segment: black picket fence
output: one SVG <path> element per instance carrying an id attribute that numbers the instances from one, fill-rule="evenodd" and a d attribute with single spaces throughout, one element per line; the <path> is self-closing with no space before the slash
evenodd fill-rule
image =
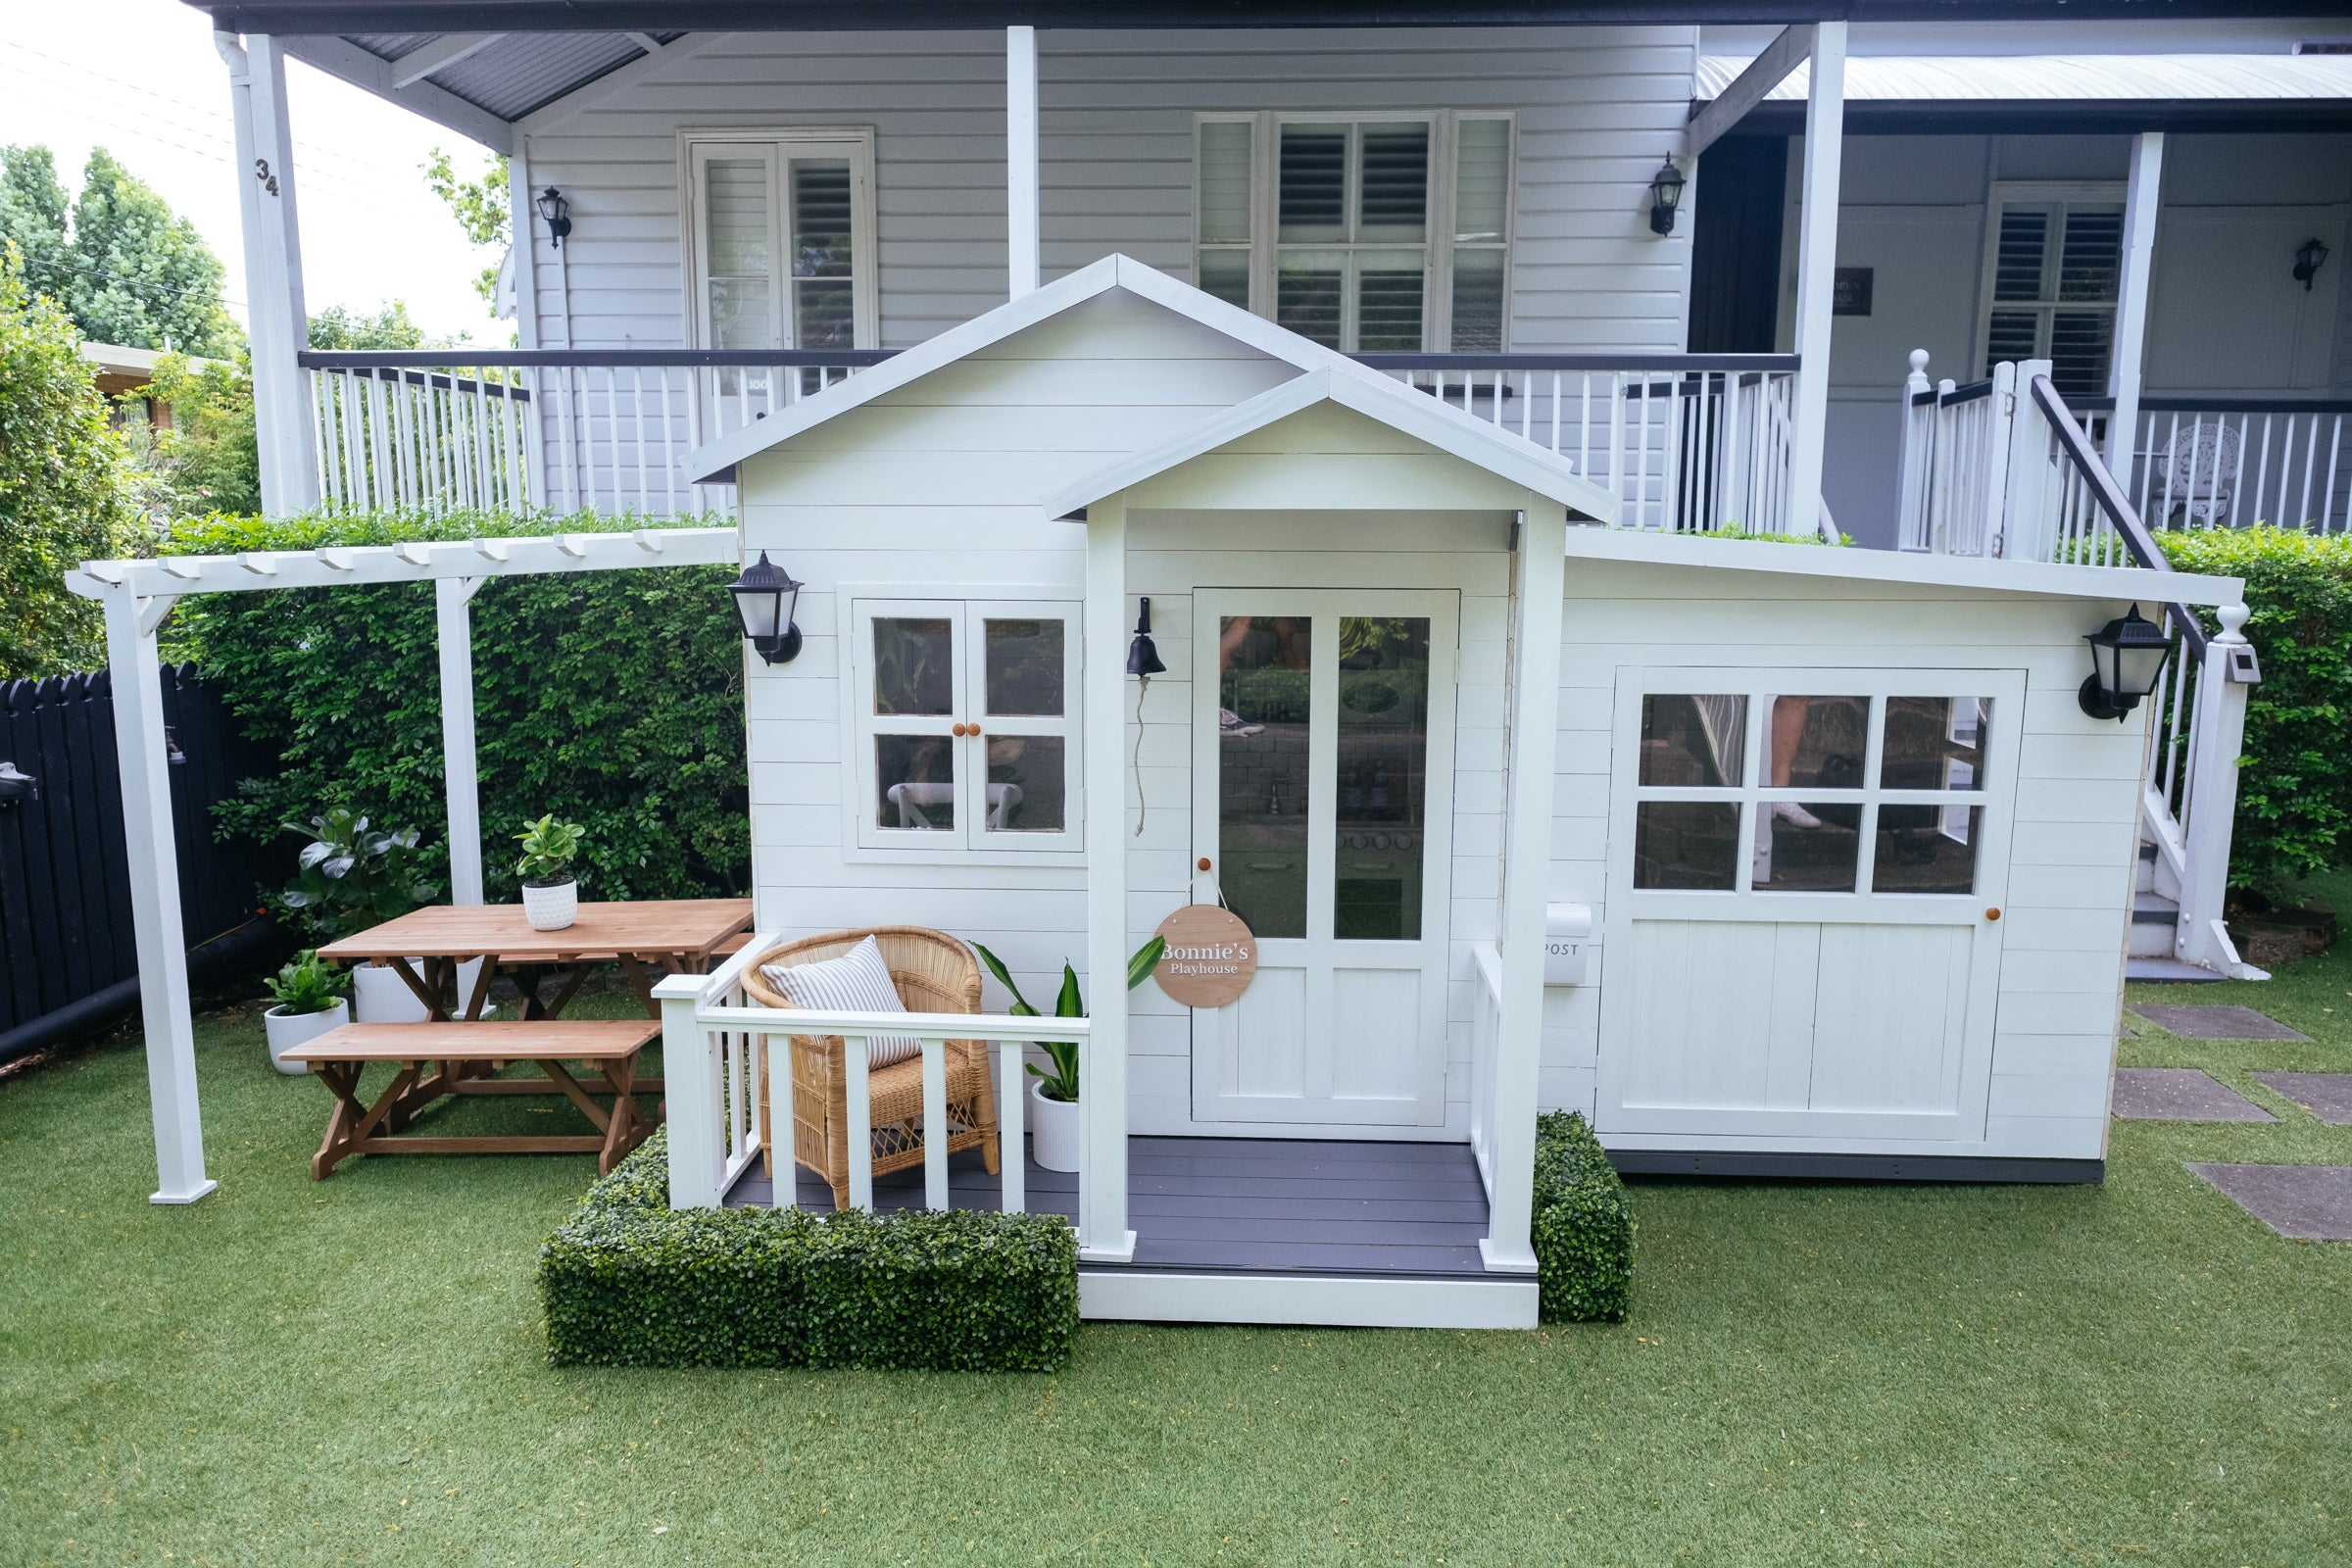
<path id="1" fill-rule="evenodd" d="M 33 781 L 29 787 L 0 777 L 0 1062 L 81 1026 L 94 1026 L 134 1004 L 137 959 L 130 905 L 111 677 L 104 671 L 0 684 L 0 759 Z M 295 845 L 216 840 L 211 808 L 234 794 L 239 778 L 275 775 L 276 759 L 241 735 L 220 698 L 187 666 L 166 666 L 162 681 L 183 922 L 188 947 L 200 956 L 258 950 L 251 939 L 270 935 L 257 903 L 258 887 L 281 884 L 291 872 Z"/>

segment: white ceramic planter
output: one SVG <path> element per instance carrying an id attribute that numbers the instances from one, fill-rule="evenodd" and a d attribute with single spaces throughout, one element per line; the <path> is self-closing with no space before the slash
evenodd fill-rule
<path id="1" fill-rule="evenodd" d="M 263 1014 L 270 1062 L 279 1072 L 290 1075 L 307 1074 L 308 1065 L 283 1061 L 284 1054 L 330 1030 L 350 1021 L 350 1007 L 346 1001 L 339 999 L 329 1009 L 313 1013 L 289 1014 L 281 1007 L 271 1007 Z"/>
<path id="2" fill-rule="evenodd" d="M 356 1020 L 367 1024 L 426 1022 L 431 1014 L 392 965 L 362 964 L 353 971 L 353 1002 Z M 455 1016 L 463 1017 L 484 960 L 476 957 L 459 964 Z M 412 957 L 407 960 L 416 973 L 423 974 L 422 958 Z M 485 1004 L 483 1017 L 493 1016 L 495 1009 Z"/>
<path id="3" fill-rule="evenodd" d="M 569 878 L 560 883 L 547 886 L 534 886 L 526 883 L 520 888 L 527 920 L 533 929 L 543 931 L 562 930 L 575 922 L 577 903 L 577 882 Z"/>
<path id="4" fill-rule="evenodd" d="M 1042 1083 L 1033 1082 L 1029 1091 L 1029 1118 L 1032 1137 L 1032 1156 L 1041 1168 L 1060 1172 L 1076 1172 L 1080 1167 L 1080 1127 L 1078 1102 L 1048 1100 L 1042 1094 Z"/>

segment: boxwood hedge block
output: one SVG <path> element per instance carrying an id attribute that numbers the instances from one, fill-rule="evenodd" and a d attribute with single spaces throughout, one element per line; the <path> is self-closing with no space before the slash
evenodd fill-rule
<path id="1" fill-rule="evenodd" d="M 1533 1245 L 1539 1263 L 1540 1316 L 1545 1321 L 1621 1320 L 1630 1301 L 1635 1232 L 1630 1196 L 1581 1113 L 1557 1112 L 1539 1117 L 1534 1167 Z"/>
<path id="2" fill-rule="evenodd" d="M 579 1209 L 541 1247 L 538 1275 L 552 1365 L 897 1368 L 1043 1371 L 1066 1366 L 1078 1330 L 1075 1237 L 1060 1216 L 972 1211 L 846 1212 L 820 1219 L 802 1211 L 756 1208 L 672 1210 L 666 1206 L 666 1135 L 659 1132 L 587 1194 Z"/>

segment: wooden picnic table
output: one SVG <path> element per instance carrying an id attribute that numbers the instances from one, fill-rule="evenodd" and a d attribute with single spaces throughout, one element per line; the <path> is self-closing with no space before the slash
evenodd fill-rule
<path id="1" fill-rule="evenodd" d="M 596 963 L 615 960 L 628 976 L 650 1017 L 660 1017 L 652 987 L 665 974 L 708 972 L 711 958 L 753 923 L 753 905 L 750 899 L 580 903 L 574 924 L 552 933 L 532 929 L 520 905 L 427 906 L 319 948 L 319 957 L 344 964 L 376 959 L 391 964 L 429 1010 L 432 1021 L 478 1020 L 493 979 L 502 972 L 514 979 L 522 996 L 522 1021 L 558 1018 Z M 485 959 L 468 998 L 456 997 L 458 964 L 476 957 Z M 551 974 L 563 979 L 552 1000 L 540 993 Z M 411 959 L 422 959 L 421 975 Z"/>
<path id="2" fill-rule="evenodd" d="M 337 1097 L 326 1134 L 310 1167 L 315 1180 L 324 1180 L 342 1159 L 358 1153 L 460 1153 L 596 1152 L 604 1175 L 648 1136 L 658 1121 L 638 1104 L 637 1094 L 659 1092 L 659 1084 L 635 1078 L 639 1055 L 661 1033 L 653 1021 L 544 1021 L 344 1024 L 286 1054 L 283 1059 L 305 1063 Z M 594 1134 L 529 1135 L 398 1136 L 422 1108 L 443 1097 L 561 1094 L 574 1103 L 597 1129 Z M 362 1074 L 375 1063 L 395 1063 L 397 1073 L 370 1105 L 358 1097 Z M 499 1078 L 488 1072 L 509 1061 L 533 1061 L 543 1079 Z M 569 1062 L 585 1063 L 601 1081 L 585 1086 L 566 1067 Z M 593 1097 L 610 1096 L 609 1111 Z"/>

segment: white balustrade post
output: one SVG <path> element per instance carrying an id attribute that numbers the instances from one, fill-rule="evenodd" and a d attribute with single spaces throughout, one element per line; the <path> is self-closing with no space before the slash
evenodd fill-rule
<path id="1" fill-rule="evenodd" d="M 1035 26 L 1014 25 L 1006 27 L 1007 188 L 1008 257 L 1009 295 L 1015 299 L 1038 288 L 1041 275 L 1041 191 L 1038 55 Z"/>
<path id="2" fill-rule="evenodd" d="M 1927 507 L 1935 445 L 1935 408 L 1930 406 L 1923 412 L 1916 400 L 1934 390 L 1926 372 L 1930 357 L 1925 349 L 1916 349 L 1909 355 L 1909 370 L 1902 387 L 1899 411 L 1900 449 L 1898 492 L 1898 547 L 1905 550 L 1925 550 L 1928 544 Z"/>
<path id="3" fill-rule="evenodd" d="M 477 906 L 484 902 L 482 840 L 479 808 L 469 601 L 485 579 L 443 577 L 435 580 L 437 640 L 445 769 L 445 793 L 453 905 Z"/>
<path id="4" fill-rule="evenodd" d="M 848 1034 L 844 1046 L 845 1126 L 856 1131 L 849 1135 L 848 1187 L 849 1207 L 872 1211 L 872 1157 L 870 1087 L 870 1037 Z"/>
<path id="5" fill-rule="evenodd" d="M 724 1197 L 719 1187 L 726 1154 L 722 1082 L 723 1064 L 719 1041 L 697 1021 L 696 1010 L 704 976 L 667 976 L 654 988 L 662 1023 L 662 1062 L 665 1093 L 670 1207 L 720 1207 Z M 791 1165 L 784 1163 L 782 1179 L 790 1181 Z"/>
<path id="6" fill-rule="evenodd" d="M 2134 138 L 2124 219 L 2124 248 L 2107 392 L 2116 400 L 2109 421 L 2103 455 L 2120 485 L 2129 490 L 2132 476 L 2134 433 L 2138 417 L 2153 245 L 2158 216 L 2164 142 L 2163 132 L 2141 132 Z"/>
<path id="7" fill-rule="evenodd" d="M 923 1113 L 923 1155 L 926 1208 L 936 1209 L 950 1208 L 948 1104 L 944 1039 L 925 1038 L 920 1041 Z"/>
<path id="8" fill-rule="evenodd" d="M 1126 529 L 1124 497 L 1114 497 L 1088 509 L 1084 680 L 1087 874 L 1085 985 L 1092 1000 L 1089 1031 L 1080 1047 L 1080 1100 L 1079 1246 L 1082 1258 L 1130 1261 L 1136 1242 L 1127 1215 L 1127 899 L 1125 803 Z"/>
<path id="9" fill-rule="evenodd" d="M 1564 586 L 1565 516 L 1560 503 L 1530 494 L 1520 524 L 1507 789 L 1505 874 L 1500 922 L 1501 982 L 1494 1064 L 1494 1118 L 1490 1131 L 1492 1193 L 1489 1233 L 1479 1244 L 1488 1270 L 1531 1274 L 1538 1267 L 1532 1249 L 1532 1185 L 1544 1002 L 1544 944 L 1549 884 Z"/>
<path id="10" fill-rule="evenodd" d="M 2245 604 L 2219 607 L 2220 632 L 2210 640 L 2202 666 L 2197 672 L 2188 749 L 2182 875 L 2175 944 L 2178 957 L 2233 978 L 2267 978 L 2241 961 L 2224 922 L 2239 764 L 2243 745 L 2246 708 L 2252 685 L 2250 656 L 2243 675 L 2238 671 L 2239 656 L 2249 645 L 2241 630 L 2251 612 Z"/>
<path id="11" fill-rule="evenodd" d="M 1819 528 L 1824 469 L 1841 154 L 1846 23 L 1825 22 L 1814 24 L 1804 139 L 1798 256 L 1798 290 L 1794 343 L 1800 359 L 1794 408 L 1788 514 L 1783 527 L 1790 534 L 1811 535 Z"/>
<path id="12" fill-rule="evenodd" d="M 205 1172 L 171 785 L 156 629 L 172 602 L 169 599 L 139 599 L 123 586 L 104 595 L 104 609 L 138 978 L 159 1180 L 152 1203 L 191 1204 L 218 1186 Z"/>
<path id="13" fill-rule="evenodd" d="M 1005 1213 L 1025 1212 L 1025 1183 L 1026 1150 L 1024 1141 L 1026 1097 L 1023 1042 L 1009 1040 L 997 1043 L 1000 1072 L 999 1106 L 1000 1166 L 1002 1174 L 1001 1208 Z"/>
<path id="14" fill-rule="evenodd" d="M 2058 507 L 2064 496 L 2065 473 L 2050 461 L 2054 435 L 2049 418 L 2031 395 L 2034 377 L 2050 373 L 2048 360 L 1994 365 L 1983 457 L 1985 472 L 1983 493 L 1986 533 L 1985 553 L 2013 560 L 2049 563 L 2056 553 L 2059 530 Z"/>

